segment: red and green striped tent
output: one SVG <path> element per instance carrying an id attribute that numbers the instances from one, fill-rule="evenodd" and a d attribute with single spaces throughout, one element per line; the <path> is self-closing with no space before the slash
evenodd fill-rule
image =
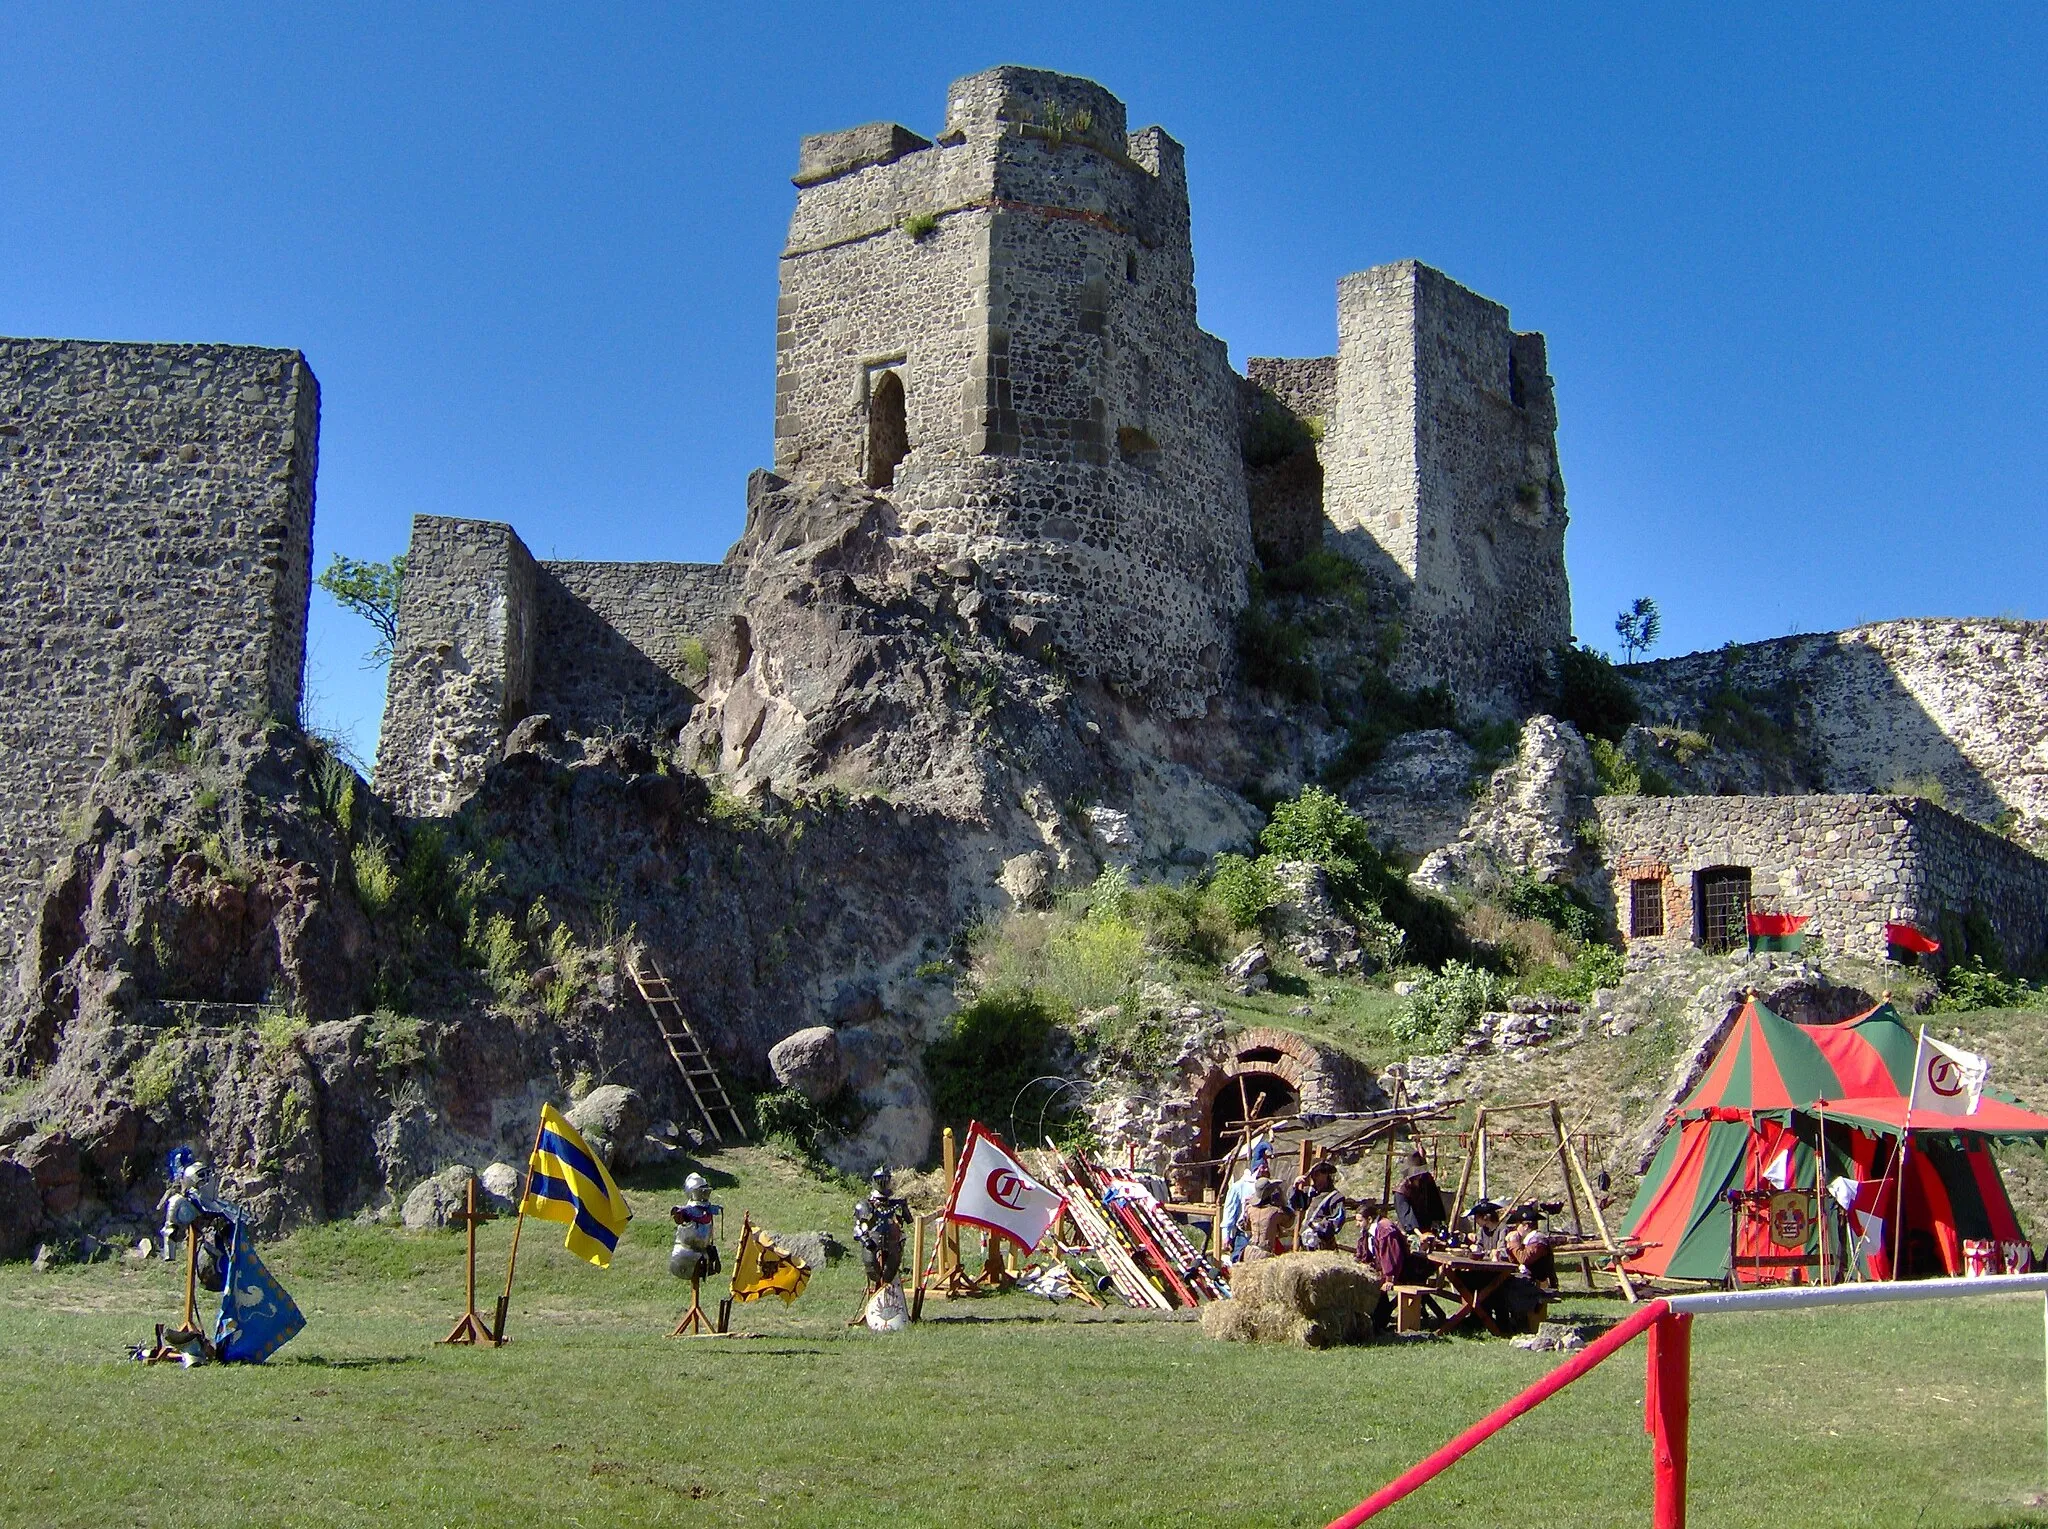
<path id="1" fill-rule="evenodd" d="M 1821 1121 L 1826 1120 L 1827 1178 L 1880 1179 L 1892 1162 L 1903 1126 L 1903 1090 L 1912 1076 L 1916 1038 L 1888 1003 L 1835 1025 L 1805 1027 L 1783 1019 L 1752 998 L 1745 1005 L 1700 1081 L 1670 1114 L 1669 1127 L 1622 1227 L 1647 1245 L 1631 1273 L 1722 1281 L 1739 1255 L 1744 1279 L 1769 1279 L 1774 1262 L 1788 1271 L 1807 1265 L 1818 1246 L 1818 1227 L 1803 1245 L 1773 1246 L 1761 1221 L 1745 1220 L 1740 1247 L 1732 1247 L 1730 1190 L 1759 1191 L 1780 1183 L 1802 1190 L 1816 1189 Z M 1904 1207 L 1908 1271 L 1962 1273 L 1961 1241 L 1982 1237 L 2006 1245 L 2008 1261 L 2025 1245 L 1987 1145 L 1991 1139 L 2048 1135 L 2048 1118 L 1987 1098 L 1981 1120 L 1988 1130 L 1958 1131 L 1953 1119 L 1914 1118 Z M 1896 1247 L 1895 1227 L 1887 1226 L 1884 1249 Z M 1884 1200 L 1887 1221 L 1894 1220 L 1894 1194 Z M 1872 1259 L 1872 1273 L 1882 1278 L 1890 1267 Z"/>

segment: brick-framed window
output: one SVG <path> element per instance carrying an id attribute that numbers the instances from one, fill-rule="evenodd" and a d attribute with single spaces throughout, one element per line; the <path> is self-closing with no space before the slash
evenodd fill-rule
<path id="1" fill-rule="evenodd" d="M 1659 937 L 1665 935 L 1665 881 L 1658 877 L 1637 877 L 1630 881 L 1629 930 L 1630 938 Z"/>

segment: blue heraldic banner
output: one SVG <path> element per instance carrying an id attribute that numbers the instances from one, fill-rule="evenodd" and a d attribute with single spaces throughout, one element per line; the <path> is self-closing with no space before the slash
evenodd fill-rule
<path id="1" fill-rule="evenodd" d="M 305 1318 L 260 1260 L 243 1228 L 236 1227 L 214 1340 L 220 1359 L 225 1362 L 262 1362 L 305 1326 Z"/>

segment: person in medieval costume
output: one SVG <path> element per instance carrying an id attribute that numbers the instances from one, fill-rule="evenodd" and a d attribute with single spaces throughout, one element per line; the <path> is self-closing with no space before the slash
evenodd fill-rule
<path id="1" fill-rule="evenodd" d="M 1410 1152 L 1404 1164 L 1402 1178 L 1394 1192 L 1394 1208 L 1403 1230 L 1411 1234 L 1440 1232 L 1448 1223 L 1448 1211 L 1441 1191 L 1422 1153 L 1418 1150 Z"/>
<path id="2" fill-rule="evenodd" d="M 893 1284 L 900 1275 L 904 1252 L 904 1228 L 910 1224 L 911 1213 L 906 1200 L 893 1194 L 893 1177 L 886 1167 L 877 1167 L 871 1175 L 871 1190 L 854 1208 L 854 1238 L 861 1250 L 862 1263 L 871 1289 Z"/>
<path id="3" fill-rule="evenodd" d="M 1296 1179 L 1287 1198 L 1287 1208 L 1302 1214 L 1299 1242 L 1301 1251 L 1336 1250 L 1347 1213 L 1346 1199 L 1336 1185 L 1335 1164 L 1326 1158 L 1314 1163 L 1307 1173 Z"/>
<path id="4" fill-rule="evenodd" d="M 686 1203 L 671 1207 L 671 1217 L 676 1227 L 669 1263 L 670 1273 L 679 1279 L 700 1280 L 717 1274 L 721 1266 L 716 1242 L 715 1219 L 722 1207 L 709 1202 L 709 1184 L 700 1173 L 693 1172 L 685 1179 Z"/>
<path id="5" fill-rule="evenodd" d="M 1226 1194 L 1218 1233 L 1224 1262 L 1234 1262 L 1242 1258 L 1248 1241 L 1247 1218 L 1249 1211 L 1258 1204 L 1264 1187 L 1268 1182 L 1269 1142 L 1261 1139 L 1252 1143 L 1246 1168 L 1232 1184 Z"/>

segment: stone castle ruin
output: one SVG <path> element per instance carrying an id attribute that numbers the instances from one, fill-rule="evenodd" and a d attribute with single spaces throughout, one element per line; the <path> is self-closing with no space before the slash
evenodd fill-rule
<path id="1" fill-rule="evenodd" d="M 181 700 L 170 725 L 184 731 L 206 717 L 240 731 L 299 714 L 305 650 L 319 410 L 319 387 L 300 353 L 247 347 L 0 339 L 0 525 L 5 532 L 0 609 L 0 785 L 11 856 L 0 894 L 9 943 L 19 939 L 43 874 L 77 825 L 66 825 L 110 752 L 115 706 L 132 679 L 147 675 Z"/>
<path id="2" fill-rule="evenodd" d="M 1555 405 L 1542 336 L 1513 332 L 1505 310 L 1413 260 L 1360 273 L 1339 284 L 1336 357 L 1251 361 L 1244 379 L 1197 321 L 1183 148 L 1157 127 L 1126 131 L 1124 104 L 1092 81 L 1004 67 L 955 82 L 936 140 L 884 123 L 804 139 L 778 301 L 775 478 L 863 485 L 894 505 L 897 537 L 940 562 L 970 564 L 997 617 L 1046 634 L 1066 664 L 1174 716 L 1200 716 L 1227 683 L 1255 544 L 1296 556 L 1327 543 L 1368 570 L 1405 633 L 1396 673 L 1409 684 L 1443 684 L 1469 702 L 1514 713 L 1531 696 L 1542 660 L 1571 636 Z M 673 729 L 688 707 L 685 644 L 720 627 L 737 584 L 735 565 L 536 564 L 508 527 L 423 517 L 416 522 L 377 782 L 406 812 L 440 813 L 459 805 L 512 726 L 528 712 Z M 1247 479 L 1245 435 L 1276 417 L 1300 430 L 1301 449 Z"/>
<path id="3" fill-rule="evenodd" d="M 846 1164 L 921 1159 L 935 1118 L 922 1058 L 955 1009 L 948 963 L 960 930 L 1119 870 L 1170 882 L 1253 844 L 1265 801 L 1334 780 L 1423 892 L 1480 893 L 1488 873 L 1575 884 L 1635 953 L 1726 943 L 1729 908 L 1760 902 L 1812 913 L 1829 950 L 1878 958 L 1891 919 L 2027 964 L 2048 962 L 2048 867 L 2019 842 L 2048 835 L 2048 625 L 1913 620 L 1687 656 L 1622 671 L 1641 718 L 1614 747 L 1673 795 L 1600 795 L 1587 741 L 1551 714 L 1571 625 L 1555 394 L 1544 339 L 1428 265 L 1402 260 L 1341 279 L 1333 356 L 1249 359 L 1241 376 L 1198 322 L 1183 149 L 1091 81 L 1007 66 L 955 82 L 935 136 L 881 123 L 804 139 L 778 297 L 774 462 L 748 480 L 745 530 L 722 564 L 542 561 L 504 523 L 421 515 L 413 523 L 372 790 L 300 726 L 320 391 L 296 351 L 0 338 L 0 806 L 12 851 L 0 875 L 0 935 L 16 977 L 0 995 L 0 1079 L 32 1086 L 35 1115 L 0 1113 L 0 1192 L 32 1142 L 48 1214 L 87 1177 L 108 1205 L 137 1194 L 173 1131 L 211 1141 L 271 1221 L 353 1213 L 459 1162 L 519 1150 L 534 1101 L 578 1073 L 623 1080 L 680 1118 L 672 1066 L 615 963 L 633 940 L 686 980 L 720 1067 L 765 1085 L 773 1044 L 828 1025 L 836 1067 L 819 1097 L 858 1106 Z M 1256 1088 L 1317 1108 L 1377 1097 L 1360 1064 L 1284 1029 L 1247 1031 L 1186 1004 L 1129 1138 L 1182 1153 L 1213 1147 Z M 1256 673 L 1247 636 L 1291 570 L 1316 641 L 1332 685 L 1287 694 Z M 1318 972 L 1362 970 L 1361 932 L 1296 887 L 1282 950 Z M 1480 753 L 1499 723 L 1521 724 L 1513 759 Z M 1391 715 L 1350 777 L 1328 767 Z"/>

